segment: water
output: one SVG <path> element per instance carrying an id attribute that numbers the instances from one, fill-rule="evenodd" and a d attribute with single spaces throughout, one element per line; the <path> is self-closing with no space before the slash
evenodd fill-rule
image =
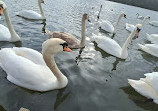
<path id="1" fill-rule="evenodd" d="M 98 28 L 97 23 L 86 23 L 87 32 L 86 46 L 84 49 L 77 49 L 70 53 L 65 52 L 57 54 L 55 57 L 56 62 L 59 68 L 68 78 L 69 82 L 66 88 L 42 93 L 28 90 L 15 85 L 9 82 L 6 78 L 6 74 L 0 67 L 0 111 L 17 111 L 22 107 L 28 108 L 32 111 L 148 111 L 157 111 L 158 106 L 151 101 L 147 101 L 147 99 L 139 94 L 131 87 L 128 85 L 127 78 L 138 79 L 145 76 L 143 74 L 155 71 L 158 71 L 158 59 L 138 49 L 137 43 L 151 43 L 146 40 L 145 33 L 153 34 L 154 33 L 158 33 L 158 28 L 149 25 L 147 21 L 142 30 L 139 38 L 133 40 L 128 49 L 129 56 L 126 60 L 122 60 L 108 54 L 99 49 L 92 41 L 92 32 L 98 35 L 108 35 L 99 31 Z M 101 4 L 104 6 L 100 18 L 108 20 L 115 24 L 121 11 L 125 12 L 127 16 L 127 19 L 122 19 L 121 23 L 114 38 L 118 43 L 122 46 L 129 34 L 129 32 L 125 30 L 125 22 L 134 24 L 142 22 L 136 19 L 136 12 L 143 16 L 150 15 L 152 20 L 158 20 L 158 12 L 135 7 L 102 0 L 45 0 L 46 5 L 42 6 L 44 10 L 46 18 L 46 22 L 38 21 L 31 21 L 15 16 L 15 13 L 24 9 L 31 9 L 39 12 L 38 6 L 36 0 L 4 0 L 8 7 L 8 11 L 13 25 L 16 31 L 22 39 L 22 41 L 16 43 L 0 42 L 0 47 L 11 47 L 15 46 L 22 47 L 20 46 L 32 48 L 41 52 L 41 43 L 46 40 L 47 36 L 43 33 L 45 28 L 55 32 L 57 30 L 71 33 L 80 39 L 81 23 L 81 15 L 86 12 L 90 15 L 90 19 L 94 18 L 93 13 L 98 10 Z M 3 16 L 0 22 L 5 25 L 5 21 Z"/>

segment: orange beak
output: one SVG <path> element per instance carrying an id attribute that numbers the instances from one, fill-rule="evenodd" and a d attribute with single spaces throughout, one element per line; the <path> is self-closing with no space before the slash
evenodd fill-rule
<path id="1" fill-rule="evenodd" d="M 0 7 L 0 17 L 3 13 L 3 8 Z"/>
<path id="2" fill-rule="evenodd" d="M 72 50 L 66 46 L 65 46 L 63 50 L 69 52 L 73 51 Z"/>

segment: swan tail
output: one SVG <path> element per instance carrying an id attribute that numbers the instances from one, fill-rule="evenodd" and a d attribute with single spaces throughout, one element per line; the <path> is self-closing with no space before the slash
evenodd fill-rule
<path id="1" fill-rule="evenodd" d="M 147 40 L 152 41 L 150 40 L 150 36 L 147 32 L 146 34 Z"/>
<path id="2" fill-rule="evenodd" d="M 157 97 L 157 93 L 156 92 L 150 85 L 145 82 L 141 80 L 136 80 L 128 79 L 128 83 L 139 93 L 144 96 L 148 98 L 152 98 L 153 99 Z"/>

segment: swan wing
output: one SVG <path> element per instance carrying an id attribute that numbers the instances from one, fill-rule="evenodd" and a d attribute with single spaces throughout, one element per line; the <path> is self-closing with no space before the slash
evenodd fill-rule
<path id="1" fill-rule="evenodd" d="M 158 57 L 158 44 L 149 44 L 141 45 L 143 44 L 139 44 L 137 45 L 141 48 L 140 49 L 154 56 Z"/>
<path id="2" fill-rule="evenodd" d="M 62 39 L 67 42 L 70 48 L 75 48 L 75 47 L 80 45 L 80 40 L 77 39 L 72 35 L 68 33 L 62 32 L 53 32 L 51 37 L 55 38 L 59 38 Z"/>
<path id="3" fill-rule="evenodd" d="M 98 47 L 105 51 L 106 52 L 117 57 L 120 57 L 121 55 L 122 48 L 120 46 L 116 41 L 108 37 L 100 36 L 95 36 L 95 40 L 98 45 Z"/>
<path id="4" fill-rule="evenodd" d="M 128 83 L 139 93 L 144 96 L 148 98 L 156 99 L 158 96 L 157 92 L 154 90 L 152 86 L 147 83 L 143 80 L 136 80 L 128 79 Z"/>
<path id="5" fill-rule="evenodd" d="M 5 27 L 5 26 L 0 24 L 0 41 L 10 41 L 11 39 L 11 35 L 7 27 Z"/>
<path id="6" fill-rule="evenodd" d="M 108 32 L 113 33 L 114 31 L 114 26 L 111 24 L 112 23 L 106 20 L 104 22 L 103 20 L 100 24 L 101 29 L 102 29 Z"/>
<path id="7" fill-rule="evenodd" d="M 134 30 L 135 26 L 132 24 L 130 24 L 126 23 L 125 26 L 126 26 L 126 30 L 129 30 L 127 31 L 132 32 Z"/>
<path id="8" fill-rule="evenodd" d="M 29 59 L 27 57 L 16 54 L 16 52 L 14 49 L 10 48 L 5 48 L 1 50 L 0 51 L 0 64 L 1 66 L 7 74 L 7 79 L 11 82 L 19 86 L 33 90 L 42 91 L 47 89 L 49 83 L 50 84 L 51 84 L 53 80 L 55 83 L 56 79 L 55 77 L 52 73 L 49 68 L 45 65 L 43 65 L 35 63 Z M 37 56 L 36 58 L 41 58 L 42 60 L 41 56 Z M 35 53 L 38 53 L 35 51 L 34 49 Z"/>
<path id="9" fill-rule="evenodd" d="M 157 88 L 158 84 L 158 81 L 157 83 L 158 79 L 158 72 L 154 72 L 150 73 L 144 74 L 149 81 L 148 84 L 152 86 L 155 90 L 158 94 L 158 86 Z"/>
<path id="10" fill-rule="evenodd" d="M 43 18 L 41 15 L 34 11 L 30 10 L 22 10 L 24 11 L 19 11 L 21 12 L 17 13 L 18 16 L 23 17 L 29 19 L 36 19 L 34 20 L 38 19 L 36 20 L 40 19 L 44 19 Z"/>

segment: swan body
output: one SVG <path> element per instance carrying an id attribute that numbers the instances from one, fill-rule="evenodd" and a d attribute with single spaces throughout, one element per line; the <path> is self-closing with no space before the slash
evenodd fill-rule
<path id="1" fill-rule="evenodd" d="M 7 74 L 7 79 L 11 82 L 17 85 L 31 90 L 40 91 L 47 91 L 55 89 L 59 89 L 64 87 L 67 85 L 68 81 L 66 77 L 61 73 L 56 64 L 54 60 L 54 56 L 53 55 L 58 52 L 64 51 L 66 47 L 67 49 L 67 44 L 63 40 L 56 38 L 52 38 L 54 39 L 50 39 L 44 42 L 42 46 L 42 54 L 35 50 L 28 48 L 23 47 L 19 48 L 16 47 L 12 48 L 4 48 L 0 50 L 0 65 Z"/>
<path id="2" fill-rule="evenodd" d="M 158 27 L 158 21 L 152 21 L 148 23 L 150 24 L 150 25 Z"/>
<path id="3" fill-rule="evenodd" d="M 20 41 L 20 37 L 18 35 L 15 31 L 11 23 L 10 18 L 7 11 L 7 7 L 5 3 L 4 2 L 0 0 L 0 5 L 3 5 L 3 10 L 5 18 L 7 25 L 7 27 L 4 26 L 0 24 L 0 41 L 6 41 L 13 42 Z"/>
<path id="4" fill-rule="evenodd" d="M 135 26 L 132 24 L 130 24 L 126 23 L 125 26 L 126 26 L 126 30 L 129 30 L 127 31 L 132 32 L 134 30 Z"/>
<path id="5" fill-rule="evenodd" d="M 150 34 L 152 35 L 146 34 L 147 36 L 146 35 L 147 38 L 151 43 L 158 44 L 158 34 Z"/>
<path id="6" fill-rule="evenodd" d="M 89 22 L 89 18 L 87 14 L 83 14 L 82 21 L 82 27 L 81 36 L 81 40 L 79 40 L 72 35 L 68 33 L 62 32 L 51 32 L 48 30 L 46 30 L 46 34 L 50 37 L 48 38 L 59 38 L 64 40 L 69 44 L 67 45 L 71 48 L 81 48 L 85 46 L 85 20 L 88 20 Z"/>
<path id="7" fill-rule="evenodd" d="M 137 19 L 143 19 L 145 18 L 137 13 L 136 16 L 137 14 Z"/>
<path id="8" fill-rule="evenodd" d="M 109 20 L 104 20 L 101 22 L 99 22 L 99 24 L 101 28 L 102 29 L 110 33 L 116 33 L 116 29 L 117 29 L 122 17 L 125 17 L 126 19 L 126 16 L 123 12 L 122 15 L 121 13 L 119 17 L 116 25 L 114 29 L 114 27 L 111 22 L 107 21 Z"/>
<path id="9" fill-rule="evenodd" d="M 21 17 L 23 17 L 29 19 L 39 20 L 44 19 L 41 14 L 38 14 L 37 12 L 30 10 L 24 10 L 17 13 L 17 15 Z"/>
<path id="10" fill-rule="evenodd" d="M 96 43 L 97 43 L 99 48 L 100 48 L 106 52 L 112 55 L 122 59 L 126 59 L 128 56 L 127 48 L 132 39 L 135 35 L 138 28 L 141 28 L 141 24 L 137 24 L 135 28 L 131 33 L 130 35 L 125 42 L 122 48 L 120 46 L 116 41 L 108 37 L 99 36 L 93 35 L 93 39 L 94 38 Z"/>
<path id="11" fill-rule="evenodd" d="M 130 24 L 126 23 L 125 26 L 127 31 L 132 32 L 134 30 L 135 26 L 132 24 Z M 142 26 L 143 26 L 147 19 L 150 19 L 150 16 L 149 15 L 147 16 L 143 19 Z"/>
<path id="12" fill-rule="evenodd" d="M 150 99 L 154 99 L 153 100 L 157 105 L 158 103 L 158 81 L 157 83 L 158 79 L 158 72 L 154 72 L 145 74 L 143 74 L 147 77 L 143 78 L 140 78 L 140 80 L 136 80 L 128 79 L 128 83 L 139 93 L 144 96 Z"/>
<path id="13" fill-rule="evenodd" d="M 29 19 L 36 20 L 40 20 L 45 19 L 44 13 L 42 8 L 41 3 L 45 3 L 44 2 L 43 0 L 38 0 L 38 4 L 40 9 L 41 14 L 38 13 L 34 11 L 30 10 L 23 10 L 17 13 L 17 17 L 18 16 Z"/>
<path id="14" fill-rule="evenodd" d="M 141 45 L 143 44 L 138 44 L 139 48 L 147 53 L 148 53 L 156 57 L 158 57 L 158 44 L 149 44 Z"/>

